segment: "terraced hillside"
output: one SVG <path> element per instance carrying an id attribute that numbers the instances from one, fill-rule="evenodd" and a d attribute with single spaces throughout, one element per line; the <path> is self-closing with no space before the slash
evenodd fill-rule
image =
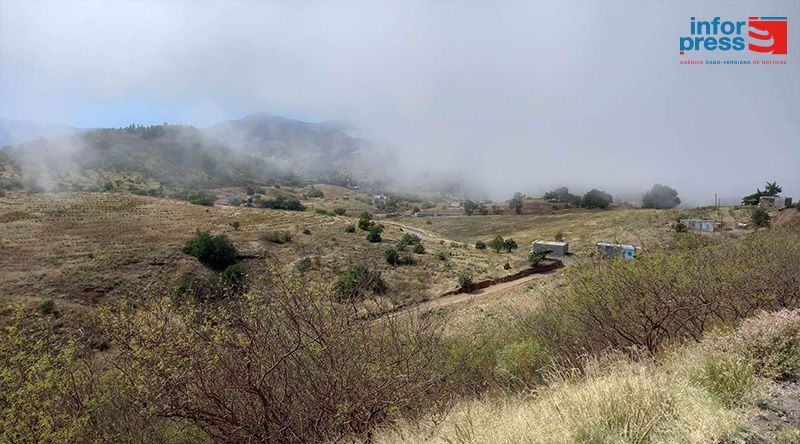
<path id="1" fill-rule="evenodd" d="M 503 265 L 511 256 L 472 248 L 438 238 L 424 240 L 425 254 L 407 253 L 416 259 L 416 265 L 392 267 L 385 263 L 383 253 L 405 234 L 403 225 L 386 222 L 382 243 L 368 243 L 364 230 L 346 234 L 345 227 L 357 223 L 351 215 L 336 216 L 310 211 L 301 212 L 225 206 L 204 207 L 179 201 L 121 193 L 60 193 L 26 194 L 19 193 L 0 198 L 0 288 L 0 295 L 5 301 L 21 298 L 37 300 L 51 298 L 65 299 L 88 304 L 122 293 L 134 292 L 151 282 L 175 283 L 186 273 L 204 271 L 199 262 L 181 252 L 182 245 L 198 230 L 225 234 L 231 238 L 243 259 L 243 263 L 255 278 L 266 266 L 292 267 L 305 257 L 320 273 L 332 275 L 351 264 L 364 264 L 381 271 L 389 287 L 387 298 L 394 302 L 429 298 L 456 287 L 458 274 L 465 271 L 480 279 L 503 276 L 525 266 L 524 259 L 513 258 L 511 270 L 504 270 Z M 291 242 L 280 245 L 262 241 L 259 236 L 270 231 L 288 231 L 292 236 Z"/>

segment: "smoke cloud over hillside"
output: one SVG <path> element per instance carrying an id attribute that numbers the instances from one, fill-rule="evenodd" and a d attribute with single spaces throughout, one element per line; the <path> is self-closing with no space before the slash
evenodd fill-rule
<path id="1" fill-rule="evenodd" d="M 751 193 L 766 180 L 778 180 L 787 195 L 800 195 L 800 69 L 796 59 L 800 38 L 791 19 L 800 15 L 800 2 L 631 2 L 389 3 L 107 2 L 0 2 L 0 115 L 9 119 L 61 122 L 76 127 L 119 127 L 134 123 L 185 123 L 203 127 L 261 111 L 302 120 L 345 122 L 352 135 L 392 152 L 395 159 L 382 172 L 406 184 L 458 182 L 477 195 L 505 198 L 515 191 L 533 194 L 564 184 L 579 191 L 598 186 L 618 195 L 639 195 L 657 181 L 675 187 L 686 204 L 711 204 L 714 193 L 733 198 Z M 680 66 L 679 37 L 687 33 L 690 17 L 741 19 L 753 14 L 790 16 L 787 64 L 770 66 Z"/>

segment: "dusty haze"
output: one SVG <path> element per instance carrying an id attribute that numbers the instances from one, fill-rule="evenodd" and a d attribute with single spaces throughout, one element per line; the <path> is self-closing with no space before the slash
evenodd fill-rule
<path id="1" fill-rule="evenodd" d="M 305 120 L 344 122 L 357 135 L 396 152 L 401 161 L 390 170 L 408 183 L 433 179 L 461 180 L 477 194 L 505 198 L 515 191 L 535 194 L 561 184 L 579 191 L 598 186 L 619 195 L 637 195 L 657 181 L 675 187 L 686 204 L 711 204 L 714 192 L 732 200 L 752 192 L 766 180 L 778 180 L 787 195 L 800 196 L 800 92 L 798 2 L 723 2 L 393 3 L 261 3 L 249 2 L 153 3 L 5 2 L 0 4 L 0 117 L 61 122 L 77 127 L 118 127 L 134 123 L 186 123 L 203 126 L 261 111 Z M 743 19 L 750 15 L 789 16 L 788 66 L 679 66 L 678 38 L 688 33 L 689 17 Z"/>

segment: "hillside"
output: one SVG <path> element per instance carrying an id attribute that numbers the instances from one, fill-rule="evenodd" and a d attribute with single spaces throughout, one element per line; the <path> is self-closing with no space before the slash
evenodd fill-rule
<path id="1" fill-rule="evenodd" d="M 117 180 L 127 183 L 134 182 L 147 187 L 152 186 L 186 184 L 202 187 L 208 187 L 238 184 L 249 181 L 265 181 L 278 176 L 277 170 L 263 160 L 232 150 L 205 135 L 201 130 L 187 126 L 170 126 L 132 127 L 127 128 L 93 130 L 74 135 L 25 143 L 8 150 L 8 156 L 21 166 L 24 179 L 44 189 L 58 191 L 91 189 L 99 185 L 101 190 L 118 188 L 113 182 Z"/>
<path id="2" fill-rule="evenodd" d="M 261 158 L 277 166 L 283 170 L 309 176 L 332 176 L 350 171 L 354 163 L 358 163 L 366 145 L 365 141 L 352 137 L 333 125 L 299 121 L 262 113 L 248 115 L 241 119 L 228 121 L 206 128 L 205 132 L 233 149 Z"/>
<path id="3" fill-rule="evenodd" d="M 198 230 L 228 235 L 245 258 L 242 262 L 255 277 L 268 265 L 292 270 L 302 259 L 311 260 L 316 270 L 328 279 L 350 264 L 364 264 L 381 272 L 389 287 L 386 297 L 389 303 L 403 303 L 430 298 L 457 287 L 458 273 L 469 270 L 476 280 L 502 276 L 519 270 L 526 264 L 525 253 L 510 255 L 464 247 L 459 243 L 424 241 L 425 254 L 413 254 L 416 265 L 397 267 L 388 266 L 383 253 L 405 234 L 404 226 L 386 221 L 383 242 L 369 243 L 363 230 L 346 234 L 345 227 L 356 224 L 356 217 L 364 204 L 354 200 L 342 200 L 337 206 L 355 205 L 345 215 L 337 216 L 312 210 L 297 212 L 256 208 L 221 206 L 206 207 L 173 200 L 120 193 L 44 193 L 31 195 L 22 194 L 0 198 L 0 269 L 0 298 L 62 299 L 87 304 L 129 293 L 145 284 L 159 280 L 163 283 L 176 284 L 183 275 L 202 272 L 203 268 L 197 261 L 181 252 L 182 245 Z M 293 239 L 282 246 L 260 239 L 266 233 L 288 231 Z M 303 201 L 319 209 L 325 206 L 320 198 Z M 290 190 L 272 189 L 270 195 L 292 195 Z M 514 268 L 506 272 L 502 265 L 509 260 Z M 336 188 L 323 186 L 333 197 Z"/>

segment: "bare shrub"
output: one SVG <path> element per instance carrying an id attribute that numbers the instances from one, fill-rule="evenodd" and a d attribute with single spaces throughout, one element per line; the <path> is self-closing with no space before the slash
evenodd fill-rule
<path id="1" fill-rule="evenodd" d="M 800 296 L 800 233 L 795 229 L 774 230 L 754 235 L 742 240 L 726 240 L 685 250 L 650 251 L 634 261 L 587 261 L 570 268 L 566 271 L 567 288 L 545 298 L 542 308 L 522 322 L 550 342 L 549 346 L 575 356 L 587 351 L 595 352 L 608 348 L 638 347 L 656 353 L 664 344 L 687 338 L 697 340 L 712 326 L 746 318 L 758 311 L 797 307 Z"/>
<path id="2" fill-rule="evenodd" d="M 447 369 L 439 360 L 442 354 L 432 321 L 390 319 L 364 321 L 363 305 L 336 302 L 336 296 L 296 278 L 275 278 L 222 308 L 187 305 L 177 309 L 164 298 L 149 298 L 134 311 L 122 306 L 103 312 L 103 323 L 118 352 L 114 359 L 141 410 L 157 418 L 180 418 L 192 422 L 216 440 L 246 442 L 302 442 L 335 440 L 347 436 L 364 436 L 375 426 L 401 411 L 409 415 L 429 409 L 444 400 Z"/>

